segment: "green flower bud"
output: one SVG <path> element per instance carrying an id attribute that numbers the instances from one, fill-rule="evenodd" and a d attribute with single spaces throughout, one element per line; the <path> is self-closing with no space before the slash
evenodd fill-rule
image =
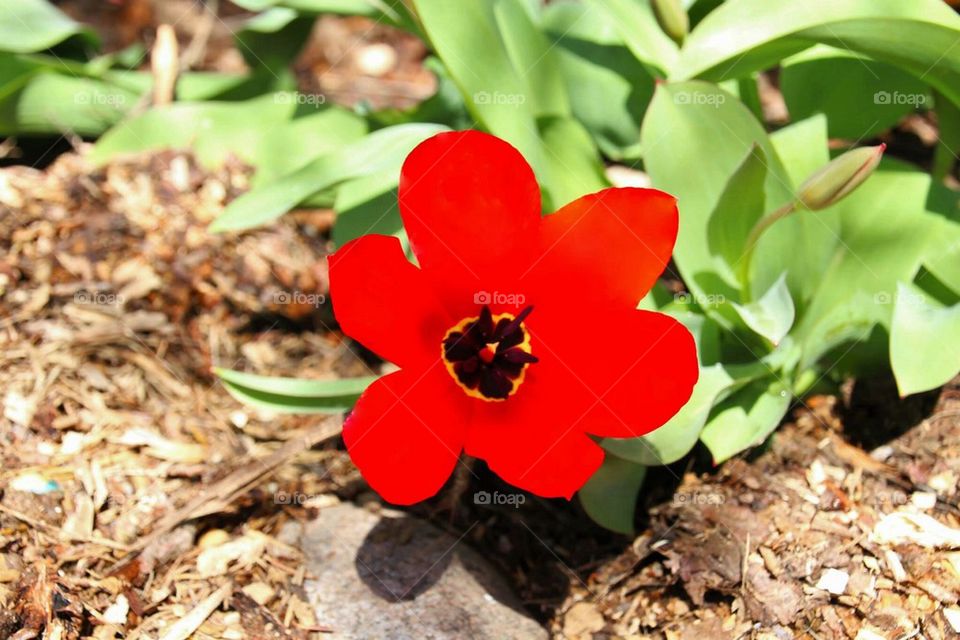
<path id="1" fill-rule="evenodd" d="M 663 31 L 672 39 L 680 45 L 682 43 L 689 31 L 689 17 L 681 4 L 680 0 L 652 0 L 652 6 L 656 17 Z"/>
<path id="2" fill-rule="evenodd" d="M 800 208 L 811 210 L 820 210 L 833 205 L 853 191 L 869 177 L 880 162 L 886 145 L 882 144 L 874 147 L 861 147 L 842 154 L 831 161 L 813 174 L 799 187 L 797 200 Z"/>

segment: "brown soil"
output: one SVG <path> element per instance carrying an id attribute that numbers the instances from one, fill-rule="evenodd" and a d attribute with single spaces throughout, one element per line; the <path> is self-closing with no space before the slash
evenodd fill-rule
<path id="1" fill-rule="evenodd" d="M 203 622 L 206 634 L 277 620 L 291 637 L 323 627 L 304 604 L 299 553 L 281 540 L 284 521 L 307 518 L 325 503 L 342 498 L 377 506 L 336 441 L 288 460 L 275 472 L 216 496 L 233 476 L 323 422 L 317 417 L 278 417 L 240 406 L 210 377 L 211 364 L 308 377 L 361 375 L 378 369 L 334 328 L 329 309 L 277 304 L 277 292 L 325 293 L 326 213 L 305 211 L 265 230 L 211 237 L 204 226 L 245 185 L 246 169 L 230 164 L 214 174 L 199 169 L 186 154 L 162 153 L 95 170 L 80 156 L 67 154 L 44 172 L 19 167 L 0 171 L 1 312 L 0 357 L 5 378 L 0 435 L 0 602 L 6 610 L 0 632 L 57 625 L 67 637 L 153 630 L 187 612 L 227 580 L 264 601 L 216 612 Z M 960 555 L 915 544 L 876 541 L 884 515 L 917 504 L 946 527 L 958 528 L 960 392 L 956 386 L 899 403 L 887 381 L 850 385 L 843 397 L 815 396 L 781 429 L 769 450 L 753 460 L 735 460 L 709 472 L 691 472 L 692 459 L 652 473 L 641 509 L 641 535 L 631 540 L 593 526 L 574 503 L 528 498 L 520 508 L 473 505 L 472 491 L 507 489 L 478 463 L 475 474 L 414 511 L 457 533 L 502 569 L 532 613 L 562 637 L 741 637 L 771 633 L 778 637 L 849 638 L 866 628 L 888 638 L 920 629 L 926 637 L 956 637 L 942 612 L 955 609 L 960 589 Z M 214 549 L 225 539 L 235 540 L 235 555 L 218 561 Z M 824 574 L 849 581 L 839 595 L 825 590 Z M 144 549 L 139 543 L 160 527 L 165 534 Z M 285 504 L 278 496 L 311 496 L 305 504 Z M 203 510 L 182 511 L 200 497 Z"/>

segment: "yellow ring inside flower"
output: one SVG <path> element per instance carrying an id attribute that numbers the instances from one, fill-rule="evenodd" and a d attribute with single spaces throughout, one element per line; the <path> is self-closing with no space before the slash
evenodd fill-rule
<path id="1" fill-rule="evenodd" d="M 488 307 L 484 307 L 480 315 L 463 319 L 447 331 L 441 344 L 441 356 L 447 370 L 455 382 L 468 396 L 489 402 L 502 402 L 515 394 L 524 381 L 527 367 L 538 360 L 532 355 L 531 338 L 522 321 L 530 311 L 525 311 L 517 316 L 509 313 L 491 314 Z"/>

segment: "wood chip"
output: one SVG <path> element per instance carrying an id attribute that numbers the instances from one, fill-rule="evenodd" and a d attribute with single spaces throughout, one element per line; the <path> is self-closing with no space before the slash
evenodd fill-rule
<path id="1" fill-rule="evenodd" d="M 209 617 L 223 602 L 232 590 L 232 584 L 226 583 L 205 599 L 186 615 L 170 626 L 159 640 L 187 640 Z"/>

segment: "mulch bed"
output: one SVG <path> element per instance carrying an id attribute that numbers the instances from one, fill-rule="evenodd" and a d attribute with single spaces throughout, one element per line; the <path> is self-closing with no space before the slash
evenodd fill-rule
<path id="1" fill-rule="evenodd" d="M 331 220 L 325 212 L 305 212 L 268 229 L 242 235 L 210 236 L 204 229 L 228 199 L 246 187 L 247 169 L 234 164 L 212 173 L 199 169 L 190 157 L 167 152 L 95 169 L 80 155 L 66 154 L 44 172 L 20 167 L 0 171 L 0 368 L 4 373 L 0 425 L 0 635 L 27 638 L 45 629 L 64 638 L 148 634 L 169 626 L 227 583 L 244 606 L 197 619 L 209 635 L 276 620 L 285 637 L 303 636 L 318 625 L 300 587 L 304 578 L 298 551 L 278 537 L 287 519 L 308 517 L 311 504 L 287 505 L 276 496 L 320 496 L 358 482 L 358 475 L 337 447 L 308 451 L 275 472 L 267 463 L 280 450 L 283 462 L 338 431 L 318 417 L 272 415 L 241 406 L 226 393 L 209 371 L 214 365 L 317 378 L 363 375 L 371 371 L 335 333 L 324 329 L 330 309 L 317 313 L 312 303 L 289 304 L 295 291 L 301 300 L 319 300 L 326 292 L 323 230 Z"/>
<path id="2" fill-rule="evenodd" d="M 750 461 L 737 459 L 703 475 L 687 474 L 669 501 L 650 510 L 650 526 L 618 557 L 574 585 L 557 626 L 572 636 L 591 637 L 587 632 L 605 632 L 617 637 L 708 638 L 856 638 L 863 640 L 921 637 L 960 638 L 960 551 L 960 514 L 957 489 L 960 466 L 960 383 L 945 387 L 933 413 L 896 438 L 867 452 L 848 441 L 859 437 L 855 430 L 883 430 L 883 414 L 870 423 L 844 424 L 843 415 L 860 413 L 848 397 L 814 396 L 773 439 L 771 450 Z M 881 384 L 887 401 L 874 405 L 889 416 L 903 410 L 889 385 Z M 906 403 L 912 413 L 928 405 L 930 398 L 919 397 Z"/>
<path id="3" fill-rule="evenodd" d="M 300 551 L 284 535 L 287 521 L 309 518 L 326 504 L 350 499 L 378 507 L 322 418 L 272 415 L 238 405 L 209 374 L 214 363 L 270 374 L 316 377 L 363 375 L 379 367 L 335 331 L 328 307 L 280 304 L 286 291 L 326 294 L 327 211 L 299 212 L 264 230 L 210 237 L 204 226 L 246 183 L 247 169 L 231 163 L 214 173 L 197 167 L 190 156 L 169 151 L 93 169 L 80 154 L 66 154 L 44 172 L 16 167 L 0 171 L 0 248 L 0 365 L 5 372 L 0 427 L 0 637 L 26 638 L 52 628 L 64 638 L 159 635 L 184 618 L 204 637 L 305 637 L 325 631 L 305 601 Z M 960 555 L 956 539 L 960 420 L 960 386 L 899 402 L 890 384 L 863 382 L 836 396 L 812 397 L 760 455 L 696 473 L 692 458 L 652 474 L 644 500 L 641 534 L 634 540 L 606 533 L 589 523 L 576 504 L 530 497 L 520 509 L 472 505 L 469 491 L 505 488 L 482 467 L 415 512 L 464 538 L 503 570 L 532 612 L 560 637 L 713 638 L 957 638 Z M 932 523 L 952 528 L 945 540 Z"/>

